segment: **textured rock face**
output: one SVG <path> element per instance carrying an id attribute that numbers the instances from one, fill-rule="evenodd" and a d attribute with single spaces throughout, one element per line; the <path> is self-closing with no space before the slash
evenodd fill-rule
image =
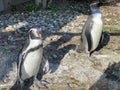
<path id="1" fill-rule="evenodd" d="M 69 9 L 61 11 L 61 10 L 57 12 L 47 11 L 43 11 L 24 13 L 20 13 L 16 12 L 15 14 L 6 14 L 0 15 L 0 50 L 0 89 L 4 89 L 7 88 L 8 90 L 12 87 L 13 87 L 16 81 L 17 77 L 17 65 L 19 53 L 24 43 L 26 42 L 27 32 L 31 27 L 37 27 L 41 28 L 43 32 L 44 46 L 44 50 L 45 56 L 49 61 L 50 66 L 49 64 L 50 71 L 47 73 L 43 75 L 41 80 L 44 80 L 48 82 L 47 86 L 49 87 L 46 89 L 39 89 L 42 90 L 119 90 L 120 88 L 119 84 L 120 72 L 120 38 L 119 40 L 120 32 L 120 27 L 118 27 L 118 30 L 113 30 L 115 31 L 107 30 L 110 32 L 111 36 L 110 35 L 110 40 L 106 46 L 101 49 L 98 53 L 93 53 L 91 57 L 88 57 L 88 55 L 84 53 L 77 53 L 75 49 L 80 42 L 80 35 L 83 25 L 86 21 L 87 15 L 83 15 L 77 11 L 72 9 L 72 10 Z M 120 15 L 120 13 L 115 11 L 118 10 L 119 7 L 103 7 L 102 10 L 103 14 L 103 18 L 105 25 L 113 26 L 114 22 L 116 27 L 120 25 L 120 17 L 116 17 Z M 33 90 L 39 90 L 34 84 L 29 87 L 27 87 Z M 14 90 L 18 90 L 15 87 L 11 89 Z M 40 76 L 40 74 L 37 75 Z M 110 12 L 115 12 L 113 13 Z"/>
<path id="2" fill-rule="evenodd" d="M 1 50 L 0 57 L 0 89 L 4 89 L 11 88 L 11 86 L 13 86 L 16 81 L 17 77 L 17 63 L 16 62 L 18 58 L 16 57 L 17 53 L 16 52 L 15 54 L 13 49 L 12 51 L 6 47 L 0 47 L 0 52 Z"/>
<path id="3" fill-rule="evenodd" d="M 93 90 L 97 90 L 94 88 L 98 88 L 98 90 L 101 90 L 103 88 L 103 90 L 107 90 L 107 88 L 109 88 L 108 90 L 113 90 L 110 88 L 112 88 L 116 90 L 120 87 L 113 86 L 115 85 L 109 85 L 113 83 L 113 82 L 116 83 L 116 81 L 113 81 L 110 79 L 112 76 L 110 78 L 106 78 L 109 76 L 109 73 L 113 73 L 115 71 L 108 71 L 110 72 L 105 71 L 108 66 L 111 68 L 111 66 L 109 66 L 109 63 L 118 62 L 120 61 L 120 56 L 117 54 L 111 53 L 107 54 L 109 53 L 98 55 L 94 55 L 94 56 L 90 58 L 85 54 L 80 54 L 75 52 L 77 51 L 71 50 L 64 56 L 65 57 L 61 60 L 60 65 L 52 64 L 51 63 L 51 67 L 58 67 L 58 68 L 55 72 L 51 73 L 47 73 L 47 74 L 43 76 L 45 80 L 49 82 L 50 84 L 50 90 L 52 90 L 51 87 L 53 88 L 54 86 L 55 85 L 65 89 L 62 90 L 69 90 L 67 89 L 71 88 L 71 90 L 75 89 L 78 90 L 82 90 L 82 89 L 86 90 L 90 89 Z M 113 75 L 113 79 L 115 77 L 119 78 L 119 76 Z M 96 81 L 97 82 L 97 86 L 95 83 L 95 85 L 91 87 Z M 94 61 L 91 61 L 91 58 L 94 58 Z M 119 70 L 118 72 L 115 72 L 118 74 Z M 103 87 L 99 87 L 101 86 L 105 86 Z M 119 83 L 116 84 L 119 85 Z M 56 88 L 55 90 L 57 90 Z M 100 86 L 99 85 L 100 83 Z"/>

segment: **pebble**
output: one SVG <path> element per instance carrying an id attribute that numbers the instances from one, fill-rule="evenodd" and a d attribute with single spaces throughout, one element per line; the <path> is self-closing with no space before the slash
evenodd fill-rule
<path id="1" fill-rule="evenodd" d="M 10 34 L 8 37 L 9 42 L 10 41 L 14 41 L 14 39 Z"/>
<path id="2" fill-rule="evenodd" d="M 6 30 L 10 30 L 8 31 L 12 30 L 12 31 L 22 27 L 28 28 L 37 27 L 42 29 L 43 30 L 50 30 L 51 32 L 54 31 L 58 31 L 61 27 L 62 26 L 68 22 L 70 22 L 76 15 L 81 14 L 76 11 L 72 12 L 74 11 L 68 10 L 64 11 L 64 13 L 62 12 L 55 12 L 48 10 L 44 11 L 40 11 L 36 12 L 33 11 L 28 13 L 24 12 L 24 13 L 17 12 L 14 14 L 10 14 L 12 13 L 0 15 L 0 17 L 3 17 L 1 18 L 0 19 L 0 29 L 4 26 Z M 70 25 L 72 26 L 69 26 L 69 28 L 72 27 L 74 27 L 74 25 Z"/>
<path id="3" fill-rule="evenodd" d="M 120 7 L 120 3 L 115 4 Z"/>

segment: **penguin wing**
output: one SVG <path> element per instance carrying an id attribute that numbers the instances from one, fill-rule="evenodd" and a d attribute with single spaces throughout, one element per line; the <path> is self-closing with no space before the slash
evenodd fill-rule
<path id="1" fill-rule="evenodd" d="M 18 75 L 21 80 L 21 73 L 22 75 L 21 71 L 22 65 L 25 59 L 26 55 L 26 53 L 21 53 L 19 57 L 19 61 L 18 70 Z"/>
<path id="2" fill-rule="evenodd" d="M 43 68 L 43 72 L 46 73 L 50 71 L 49 66 L 49 62 L 47 58 L 45 56 L 43 52 L 42 63 L 41 64 Z"/>
<path id="3" fill-rule="evenodd" d="M 19 60 L 19 67 L 20 65 L 24 60 L 26 56 L 26 53 L 22 53 L 21 55 L 20 53 Z"/>
<path id="4" fill-rule="evenodd" d="M 93 43 L 92 38 L 91 31 L 93 27 L 93 21 L 90 22 L 89 19 L 87 23 L 86 22 L 85 35 L 87 39 L 88 45 L 88 51 L 90 51 L 92 47 L 92 41 Z"/>

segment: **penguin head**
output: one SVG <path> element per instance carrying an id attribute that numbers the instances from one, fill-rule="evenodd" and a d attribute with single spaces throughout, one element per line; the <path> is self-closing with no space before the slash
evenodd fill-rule
<path id="1" fill-rule="evenodd" d="M 92 2 L 90 5 L 90 14 L 95 14 L 100 13 L 101 15 L 100 6 L 102 6 L 102 4 L 101 3 L 96 1 L 97 2 Z"/>
<path id="2" fill-rule="evenodd" d="M 31 28 L 29 31 L 29 38 L 33 40 L 34 39 L 42 39 L 41 32 L 41 30 L 37 28 Z"/>

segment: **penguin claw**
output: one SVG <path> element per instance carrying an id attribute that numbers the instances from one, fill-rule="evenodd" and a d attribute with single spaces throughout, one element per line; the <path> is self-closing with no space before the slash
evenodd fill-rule
<path id="1" fill-rule="evenodd" d="M 20 78 L 20 90 L 25 90 L 25 89 L 24 80 L 23 82 Z"/>

